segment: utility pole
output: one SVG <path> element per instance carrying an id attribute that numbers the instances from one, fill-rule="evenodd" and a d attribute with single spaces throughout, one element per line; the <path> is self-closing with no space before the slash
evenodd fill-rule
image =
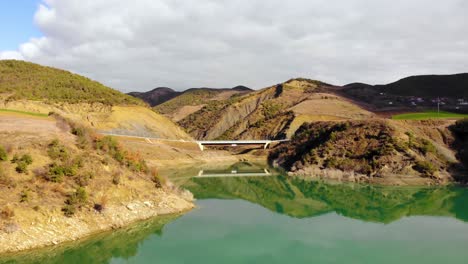
<path id="1" fill-rule="evenodd" d="M 440 97 L 438 97 L 437 102 L 437 111 L 439 117 L 440 114 Z"/>

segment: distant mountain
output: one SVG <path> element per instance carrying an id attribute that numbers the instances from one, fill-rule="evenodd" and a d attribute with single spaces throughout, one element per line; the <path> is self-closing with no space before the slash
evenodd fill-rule
<path id="1" fill-rule="evenodd" d="M 231 91 L 244 92 L 242 93 L 253 91 L 253 90 L 245 86 L 240 85 L 232 88 L 208 88 L 204 87 L 198 88 L 191 88 L 181 92 L 179 92 L 167 87 L 159 87 L 147 92 L 131 92 L 127 94 L 141 99 L 151 105 L 152 107 L 160 105 L 176 97 L 183 95 L 190 95 L 190 97 L 200 97 L 200 94 L 206 100 L 205 95 L 211 95 L 213 96 L 225 92 Z M 198 98 L 193 98 L 197 101 Z"/>
<path id="2" fill-rule="evenodd" d="M 232 90 L 241 91 L 253 91 L 252 89 L 245 86 L 239 85 L 240 86 L 233 87 Z"/>
<path id="3" fill-rule="evenodd" d="M 139 98 L 151 105 L 152 107 L 163 103 L 181 94 L 181 92 L 174 91 L 173 89 L 165 87 L 159 87 L 147 92 L 131 92 L 127 94 L 130 95 L 134 97 Z"/>
<path id="4" fill-rule="evenodd" d="M 407 77 L 392 83 L 384 85 L 372 85 L 361 83 L 348 84 L 343 87 L 347 90 L 355 90 L 376 89 L 378 92 L 402 96 L 433 97 L 447 97 L 468 98 L 468 73 L 460 73 L 462 74 L 444 75 L 424 75 Z"/>
<path id="5" fill-rule="evenodd" d="M 468 73 L 460 73 L 462 74 L 444 75 L 425 75 L 408 77 L 389 84 L 381 85 L 372 85 L 361 83 L 353 83 L 344 86 L 337 92 L 344 96 L 348 97 L 374 111 L 384 112 L 391 111 L 420 111 L 437 108 L 437 101 L 440 100 L 440 109 L 447 111 L 453 111 L 467 113 L 468 109 L 466 102 L 468 99 Z"/>

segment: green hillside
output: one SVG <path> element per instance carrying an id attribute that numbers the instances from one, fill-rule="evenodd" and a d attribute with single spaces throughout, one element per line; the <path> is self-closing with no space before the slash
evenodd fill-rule
<path id="1" fill-rule="evenodd" d="M 146 105 L 140 100 L 124 94 L 85 77 L 66 71 L 40 65 L 28 62 L 11 60 L 0 60 L 0 94 L 8 94 L 11 100 L 21 99 L 38 100 L 48 100 L 52 102 L 85 103 L 102 103 L 108 105 Z"/>
<path id="2" fill-rule="evenodd" d="M 439 112 L 435 111 L 426 111 L 424 112 L 406 113 L 392 116 L 392 119 L 397 120 L 417 120 L 438 119 L 458 119 L 467 118 L 468 116 L 467 114 L 461 114 L 442 111 Z"/>

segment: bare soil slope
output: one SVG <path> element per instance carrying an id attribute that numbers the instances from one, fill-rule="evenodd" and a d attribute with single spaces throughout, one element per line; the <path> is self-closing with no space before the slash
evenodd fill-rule
<path id="1" fill-rule="evenodd" d="M 110 133 L 161 138 L 172 139 L 191 139 L 191 137 L 182 129 L 170 120 L 146 107 L 142 106 L 111 106 L 98 103 L 91 104 L 87 103 L 72 104 L 66 103 L 54 103 L 39 101 L 24 100 L 12 101 L 8 101 L 0 96 L 0 109 L 9 109 L 37 113 L 42 113 L 47 114 L 51 112 L 55 112 L 74 120 L 84 123 L 94 129 L 105 132 Z"/>

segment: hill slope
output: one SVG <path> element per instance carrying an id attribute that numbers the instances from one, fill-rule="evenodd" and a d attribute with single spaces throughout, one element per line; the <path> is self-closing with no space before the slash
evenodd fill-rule
<path id="1" fill-rule="evenodd" d="M 214 101 L 221 101 L 250 93 L 252 90 L 244 86 L 238 86 L 231 88 L 192 88 L 180 93 L 179 95 L 172 99 L 156 106 L 155 108 L 158 112 L 163 114 L 175 121 L 178 121 L 184 118 L 188 115 L 200 109 L 207 104 Z"/>
<path id="2" fill-rule="evenodd" d="M 451 97 L 468 98 L 468 73 L 460 73 L 462 74 L 444 75 L 428 75 L 412 76 L 404 78 L 392 83 L 384 85 L 372 85 L 361 83 L 357 83 L 349 84 L 343 87 L 350 89 L 356 89 L 373 88 L 381 92 L 403 96 L 409 96 L 424 97 L 428 96 L 435 97 Z"/>
<path id="3" fill-rule="evenodd" d="M 319 122 L 303 124 L 291 141 L 276 147 L 270 154 L 269 158 L 270 162 L 277 164 L 294 174 L 337 180 L 391 184 L 417 185 L 446 183 L 452 181 L 455 170 L 454 164 L 458 163 L 454 152 L 450 149 L 453 139 L 447 127 L 451 123 L 447 121 L 398 121 L 378 119 L 374 120 L 367 120 L 336 122 Z"/>
<path id="4" fill-rule="evenodd" d="M 5 113 L 0 113 L 0 253 L 11 252 L 45 246 L 78 239 L 94 233 L 117 228 L 135 221 L 166 213 L 178 212 L 182 209 L 188 209 L 193 207 L 181 198 L 181 193 L 172 191 L 168 188 L 162 188 L 164 183 L 137 153 L 126 151 L 114 138 L 98 136 L 80 124 L 65 119 L 57 115 L 42 117 Z M 162 208 L 161 204 L 177 205 Z"/>
<path id="5" fill-rule="evenodd" d="M 468 111 L 468 106 L 460 103 L 459 99 L 468 100 L 468 73 L 445 75 L 431 75 L 411 76 L 389 84 L 383 85 L 372 85 L 361 83 L 354 83 L 343 86 L 341 91 L 343 95 L 348 96 L 354 99 L 367 103 L 377 110 L 396 109 L 400 108 L 415 109 L 425 109 L 437 107 L 437 98 L 441 98 L 441 108 L 447 110 Z"/>
<path id="6" fill-rule="evenodd" d="M 47 100 L 53 102 L 82 103 L 100 103 L 108 105 L 145 105 L 142 101 L 112 89 L 85 77 L 62 70 L 23 61 L 9 60 L 0 60 L 0 94 L 8 94 L 12 100 L 22 99 L 37 100 Z"/>
<path id="7" fill-rule="evenodd" d="M 377 88 L 387 93 L 406 96 L 431 96 L 438 97 L 436 96 L 445 97 L 468 97 L 468 73 L 462 73 L 464 74 L 444 75 L 433 75 L 413 76 L 405 78 L 393 83 L 381 86 L 377 86 Z"/>
<path id="8" fill-rule="evenodd" d="M 333 94 L 334 86 L 317 81 L 305 79 L 293 79 L 286 82 L 243 95 L 233 96 L 225 100 L 207 101 L 202 105 L 198 105 L 199 109 L 189 114 L 181 120 L 174 120 L 195 138 L 202 139 L 249 139 L 282 138 L 290 137 L 299 126 L 306 121 L 359 119 L 371 117 L 374 115 L 355 105 L 341 97 Z"/>
<path id="9" fill-rule="evenodd" d="M 0 109 L 6 109 L 47 114 L 51 112 L 55 112 L 74 120 L 82 122 L 93 128 L 103 131 L 122 134 L 175 139 L 191 139 L 189 135 L 167 118 L 158 114 L 151 109 L 141 100 L 124 94 L 84 77 L 65 71 L 27 62 L 6 60 L 8 61 L 0 61 Z"/>

